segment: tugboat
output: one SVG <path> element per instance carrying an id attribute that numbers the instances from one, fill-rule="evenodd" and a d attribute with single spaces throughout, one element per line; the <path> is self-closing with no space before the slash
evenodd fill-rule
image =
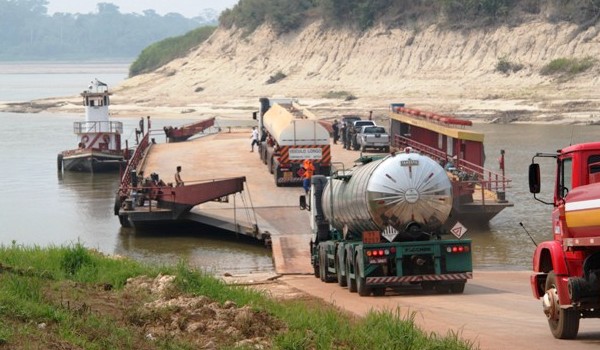
<path id="1" fill-rule="evenodd" d="M 85 122 L 74 122 L 74 131 L 78 139 L 78 148 L 64 151 L 58 154 L 58 170 L 82 172 L 101 172 L 118 171 L 122 165 L 125 165 L 125 151 L 121 147 L 121 136 L 123 129 L 122 122 L 109 121 L 110 93 L 106 84 L 96 79 L 81 94 L 85 108 Z"/>

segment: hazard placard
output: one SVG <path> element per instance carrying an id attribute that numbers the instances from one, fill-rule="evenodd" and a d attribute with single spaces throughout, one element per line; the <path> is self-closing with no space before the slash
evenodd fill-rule
<path id="1" fill-rule="evenodd" d="M 459 222 L 457 222 L 450 230 L 453 235 L 459 239 L 467 232 L 467 228 Z"/>

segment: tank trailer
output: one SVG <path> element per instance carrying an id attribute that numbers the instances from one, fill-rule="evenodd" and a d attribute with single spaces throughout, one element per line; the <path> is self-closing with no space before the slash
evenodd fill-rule
<path id="1" fill-rule="evenodd" d="M 335 282 L 362 296 L 385 294 L 388 287 L 395 287 L 419 285 L 425 290 L 434 290 L 439 293 L 463 293 L 467 279 L 472 278 L 472 262 L 471 241 L 466 239 L 442 239 L 446 233 L 443 228 L 452 208 L 452 194 L 450 181 L 444 169 L 431 158 L 407 150 L 407 153 L 391 154 L 384 157 L 363 157 L 353 169 L 337 171 L 331 176 L 313 176 L 309 195 L 300 197 L 300 207 L 309 210 L 313 236 L 310 244 L 312 264 L 315 276 L 326 282 Z"/>
<path id="2" fill-rule="evenodd" d="M 538 201 L 553 206 L 552 216 L 552 239 L 538 244 L 533 257 L 533 273 L 530 279 L 534 297 L 542 300 L 542 307 L 553 336 L 560 339 L 571 339 L 577 336 L 581 318 L 600 318 L 600 142 L 594 142 L 569 146 L 555 153 L 537 153 L 533 158 L 529 170 L 529 183 L 530 191 Z M 534 161 L 539 157 L 556 158 L 555 180 L 552 201 L 545 201 L 536 197 L 541 190 L 540 165 Z"/>
<path id="3" fill-rule="evenodd" d="M 331 153 L 329 137 L 329 133 L 325 127 L 321 125 L 316 117 L 309 111 L 300 107 L 294 99 L 286 98 L 273 99 L 265 98 L 260 98 L 260 108 L 257 114 L 255 111 L 253 118 L 258 119 L 260 143 L 259 152 L 261 159 L 274 177 L 275 184 L 278 186 L 296 184 L 301 184 L 303 172 L 302 164 L 305 159 L 311 159 L 315 167 L 315 174 L 329 175 L 331 167 Z"/>

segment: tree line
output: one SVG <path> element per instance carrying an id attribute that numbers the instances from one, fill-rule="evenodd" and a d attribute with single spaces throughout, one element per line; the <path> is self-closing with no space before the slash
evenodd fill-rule
<path id="1" fill-rule="evenodd" d="M 190 19 L 172 12 L 162 16 L 152 10 L 145 10 L 143 14 L 121 13 L 118 6 L 111 3 L 97 3 L 97 12 L 85 14 L 56 13 L 49 15 L 46 0 L 0 0 L 0 60 L 63 60 L 86 59 L 127 58 L 136 57 L 143 49 L 151 44 L 166 38 L 181 35 L 204 25 L 217 23 L 198 17 Z"/>
<path id="2" fill-rule="evenodd" d="M 426 20 L 448 25 L 452 27 L 465 27 L 484 26 L 507 23 L 514 24 L 527 19 L 532 15 L 541 15 L 552 21 L 570 21 L 584 26 L 596 23 L 600 14 L 600 0 L 240 0 L 236 6 L 223 12 L 219 19 L 221 25 L 227 28 L 235 27 L 244 29 L 250 33 L 263 23 L 268 23 L 280 33 L 291 31 L 299 27 L 308 19 L 322 19 L 325 24 L 335 26 L 346 26 L 360 30 L 365 30 L 380 22 L 390 25 L 401 25 L 412 22 Z"/>

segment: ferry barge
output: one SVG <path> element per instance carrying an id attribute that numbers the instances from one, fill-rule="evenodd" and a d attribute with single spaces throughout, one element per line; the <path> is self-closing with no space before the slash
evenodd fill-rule
<path id="1" fill-rule="evenodd" d="M 485 155 L 484 150 L 484 134 L 466 129 L 472 125 L 471 121 L 405 107 L 402 103 L 390 104 L 390 133 L 393 145 L 398 149 L 410 147 L 436 160 L 444 166 L 452 183 L 454 201 L 451 216 L 455 221 L 459 221 L 477 224 L 486 224 L 504 209 L 515 205 L 506 199 L 506 190 L 512 181 L 505 176 L 504 165 L 504 151 L 501 151 L 499 162 L 501 174 L 484 168 Z"/>

